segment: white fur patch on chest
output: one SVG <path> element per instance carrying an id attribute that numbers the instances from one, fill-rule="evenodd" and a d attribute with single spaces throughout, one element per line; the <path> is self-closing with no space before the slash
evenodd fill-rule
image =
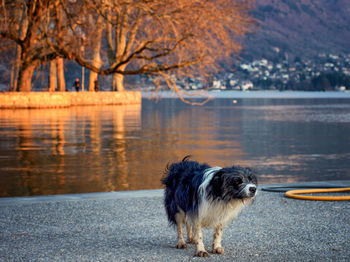
<path id="1" fill-rule="evenodd" d="M 199 207 L 199 219 L 203 227 L 210 228 L 214 228 L 218 226 L 225 226 L 233 219 L 238 216 L 238 215 L 243 208 L 245 204 L 240 200 L 235 200 L 228 203 L 221 201 L 215 201 L 217 200 L 212 201 L 204 200 L 204 198 Z"/>

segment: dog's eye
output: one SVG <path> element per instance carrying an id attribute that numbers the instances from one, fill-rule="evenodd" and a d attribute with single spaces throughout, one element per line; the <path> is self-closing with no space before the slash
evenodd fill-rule
<path id="1" fill-rule="evenodd" d="M 234 184 L 237 185 L 241 184 L 243 182 L 241 178 L 237 178 L 234 180 Z"/>

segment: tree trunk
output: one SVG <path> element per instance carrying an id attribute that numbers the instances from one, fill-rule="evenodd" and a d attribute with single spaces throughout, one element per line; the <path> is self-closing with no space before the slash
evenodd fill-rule
<path id="1" fill-rule="evenodd" d="M 67 91 L 66 90 L 65 84 L 64 67 L 64 62 L 63 58 L 60 57 L 56 59 L 57 69 L 57 77 L 58 91 L 63 92 Z"/>
<path id="2" fill-rule="evenodd" d="M 112 87 L 112 91 L 125 91 L 123 81 L 124 83 L 124 75 L 120 74 L 113 74 Z"/>
<path id="3" fill-rule="evenodd" d="M 98 78 L 98 73 L 94 72 L 91 70 L 90 69 L 89 78 L 89 82 L 88 91 L 94 91 L 95 83 L 95 82 Z M 95 49 L 94 50 L 94 57 L 93 55 L 92 65 L 93 65 L 99 68 L 101 66 L 102 62 L 100 56 L 100 47 Z M 98 39 L 97 41 L 99 41 Z M 100 44 L 98 45 L 100 46 Z"/>
<path id="4" fill-rule="evenodd" d="M 12 66 L 11 75 L 11 89 L 12 91 L 16 91 L 18 90 L 18 86 L 17 86 L 19 67 L 20 63 L 21 49 L 20 45 L 17 45 L 16 48 L 16 56 L 15 61 Z"/>
<path id="5" fill-rule="evenodd" d="M 51 92 L 55 92 L 57 87 L 57 75 L 56 64 L 55 60 L 51 60 L 50 62 L 50 66 L 49 81 L 49 91 Z"/>
<path id="6" fill-rule="evenodd" d="M 16 46 L 16 55 L 15 62 L 13 65 L 13 70 L 11 74 L 12 81 L 11 82 L 11 89 L 14 91 L 19 91 L 19 85 L 18 81 L 19 77 L 19 71 L 21 70 L 20 65 L 21 67 L 21 56 L 23 51 L 21 46 L 18 43 Z M 17 9 L 16 8 L 14 17 L 17 21 L 17 18 L 19 18 L 19 25 L 15 26 L 16 30 L 18 30 L 19 35 L 20 39 L 24 39 L 26 35 L 27 31 L 28 23 L 28 19 L 26 16 L 26 9 L 25 7 L 22 9 Z"/>
<path id="7" fill-rule="evenodd" d="M 35 65 L 30 65 L 25 67 L 23 66 L 20 67 L 18 78 L 18 89 L 16 89 L 20 92 L 30 92 L 31 90 L 31 82 L 34 70 L 35 70 Z"/>
<path id="8" fill-rule="evenodd" d="M 89 84 L 88 91 L 94 91 L 95 83 L 95 82 L 98 78 L 98 74 L 90 70 L 89 79 Z"/>
<path id="9" fill-rule="evenodd" d="M 121 27 L 117 28 L 122 31 L 115 30 L 115 41 L 113 42 L 112 24 L 108 22 L 106 27 L 107 31 L 108 60 L 110 65 L 113 64 L 118 61 L 119 58 L 122 57 L 123 53 L 125 50 L 125 42 L 126 40 L 125 29 L 121 29 Z M 118 74 L 116 73 L 112 75 L 112 91 L 124 91 L 124 84 L 123 86 L 124 79 L 124 75 Z M 124 65 L 119 67 L 120 70 L 124 70 L 126 66 L 127 65 Z M 109 10 L 108 15 L 109 17 L 111 14 L 111 10 Z"/>
<path id="10" fill-rule="evenodd" d="M 96 32 L 96 36 L 93 48 L 93 56 L 92 65 L 96 67 L 100 68 L 103 63 L 102 62 L 100 54 L 102 37 L 103 30 L 105 27 L 102 15 L 97 18 L 96 24 L 98 28 Z M 89 79 L 89 85 L 88 90 L 90 91 L 94 91 L 95 83 L 95 82 L 98 78 L 98 74 L 97 73 L 90 70 Z"/>

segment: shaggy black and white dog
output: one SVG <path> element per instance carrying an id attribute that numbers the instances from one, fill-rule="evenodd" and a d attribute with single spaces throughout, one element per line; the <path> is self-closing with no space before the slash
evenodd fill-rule
<path id="1" fill-rule="evenodd" d="M 177 227 L 178 240 L 176 248 L 187 248 L 186 243 L 184 238 L 183 225 L 186 225 L 188 242 L 196 244 L 196 256 L 204 257 L 208 255 L 203 243 L 202 231 L 202 227 L 210 228 L 214 228 L 214 234 L 212 248 L 212 253 L 222 254 L 224 251 L 221 244 L 223 229 L 232 219 L 236 217 L 245 205 L 253 200 L 256 194 L 257 186 L 257 180 L 251 169 L 236 166 L 224 168 L 216 167 L 211 167 L 206 164 L 200 164 L 185 157 L 181 162 L 174 163 L 167 167 L 162 183 L 165 185 L 165 197 L 164 202 L 169 222 Z"/>

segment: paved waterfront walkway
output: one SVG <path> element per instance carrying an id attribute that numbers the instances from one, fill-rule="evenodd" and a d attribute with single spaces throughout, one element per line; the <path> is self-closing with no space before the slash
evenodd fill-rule
<path id="1" fill-rule="evenodd" d="M 241 215 L 226 228 L 223 239 L 225 254 L 221 255 L 211 254 L 209 258 L 193 258 L 194 246 L 184 250 L 175 249 L 176 232 L 168 226 L 162 202 L 162 190 L 122 192 L 15 198 L 0 198 L 0 261 L 350 261 L 350 201 L 332 202 L 304 201 L 284 198 L 283 193 L 259 191 L 255 203 L 243 211 Z M 205 243 L 209 251 L 212 232 L 205 229 L 204 234 Z M 350 181 L 344 181 L 349 185 Z"/>

